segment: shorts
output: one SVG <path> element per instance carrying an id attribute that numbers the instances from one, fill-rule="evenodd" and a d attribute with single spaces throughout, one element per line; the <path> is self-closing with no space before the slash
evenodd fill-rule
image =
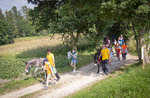
<path id="1" fill-rule="evenodd" d="M 74 63 L 77 63 L 77 60 L 76 59 L 72 59 L 73 64 Z"/>
<path id="2" fill-rule="evenodd" d="M 48 74 L 47 77 L 48 80 L 51 79 L 52 75 L 50 74 Z"/>

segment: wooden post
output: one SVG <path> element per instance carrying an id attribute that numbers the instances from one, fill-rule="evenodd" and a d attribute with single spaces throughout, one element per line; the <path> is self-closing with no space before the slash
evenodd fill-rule
<path id="1" fill-rule="evenodd" d="M 141 50 L 143 62 L 143 65 L 142 67 L 144 70 L 145 66 L 144 68 L 145 63 L 144 54 L 144 45 Z"/>

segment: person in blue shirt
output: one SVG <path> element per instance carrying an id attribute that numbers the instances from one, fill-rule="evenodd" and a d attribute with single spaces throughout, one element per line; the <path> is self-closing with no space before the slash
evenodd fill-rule
<path id="1" fill-rule="evenodd" d="M 77 58 L 77 54 L 75 49 L 73 49 L 72 54 L 72 58 L 71 65 L 74 69 L 73 68 L 73 72 L 76 72 L 76 68 Z"/>
<path id="2" fill-rule="evenodd" d="M 124 39 L 122 35 L 123 34 L 121 34 L 118 39 L 119 46 L 122 46 L 123 42 L 124 44 Z"/>

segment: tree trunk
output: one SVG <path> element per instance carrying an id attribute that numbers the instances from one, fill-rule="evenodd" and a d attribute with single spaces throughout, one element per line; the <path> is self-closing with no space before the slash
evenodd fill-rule
<path id="1" fill-rule="evenodd" d="M 73 33 L 73 32 L 70 33 L 71 39 L 71 45 L 72 49 L 77 49 L 77 42 L 75 37 Z"/>
<path id="2" fill-rule="evenodd" d="M 132 29 L 134 33 L 134 35 L 136 42 L 136 47 L 139 60 L 139 63 L 142 63 L 141 52 L 141 45 L 142 47 L 141 43 L 141 39 L 140 36 L 141 38 L 140 33 L 142 32 L 136 32 L 135 27 L 133 21 L 132 24 Z"/>

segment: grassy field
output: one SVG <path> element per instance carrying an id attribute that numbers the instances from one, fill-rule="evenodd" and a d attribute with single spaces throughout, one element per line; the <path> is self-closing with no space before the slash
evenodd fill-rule
<path id="1" fill-rule="evenodd" d="M 118 72 L 113 74 L 108 78 L 97 83 L 74 94 L 74 95 L 67 97 L 68 98 L 150 98 L 150 65 L 146 65 L 146 68 L 143 70 L 140 64 L 134 64 L 129 67 L 124 69 L 123 70 L 122 72 Z"/>
<path id="2" fill-rule="evenodd" d="M 70 66 L 70 62 L 67 58 L 67 52 L 71 50 L 68 45 L 63 45 L 61 40 L 57 38 L 61 37 L 59 35 L 55 35 L 54 38 L 56 39 L 50 39 L 50 37 L 49 36 L 29 37 L 19 38 L 15 39 L 15 43 L 13 44 L 6 45 L 0 46 L 0 79 L 8 80 L 11 82 L 5 83 L 0 82 L 0 94 L 16 89 L 17 89 L 39 82 L 40 77 L 37 80 L 31 77 L 26 76 L 24 70 L 25 67 L 24 66 L 25 64 L 21 61 L 27 61 L 33 58 L 45 57 L 46 55 L 46 49 L 49 48 L 51 49 L 52 53 L 54 53 L 55 57 L 56 65 L 58 72 L 61 73 L 72 71 L 72 67 Z M 78 61 L 77 68 L 78 68 L 91 62 L 92 60 L 92 56 L 89 54 L 93 52 L 93 50 L 92 46 L 88 45 L 87 41 L 83 38 L 81 40 L 80 38 L 78 49 Z M 34 69 L 33 67 L 32 70 Z"/>

